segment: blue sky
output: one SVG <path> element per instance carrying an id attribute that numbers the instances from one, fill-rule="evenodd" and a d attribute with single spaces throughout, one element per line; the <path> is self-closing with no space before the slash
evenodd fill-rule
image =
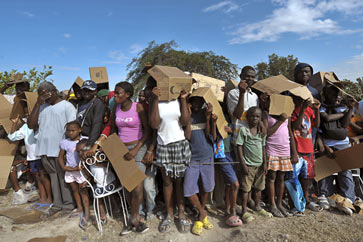
<path id="1" fill-rule="evenodd" d="M 354 80 L 363 75 L 363 0 L 328 0 L 324 1 L 308 0 L 196 0 L 175 1 L 171 0 L 147 0 L 142 1 L 120 0 L 101 1 L 85 0 L 70 1 L 18 0 L 5 0 L 0 2 L 1 13 L 0 24 L 2 32 L 0 50 L 0 72 L 13 69 L 28 70 L 35 66 L 41 68 L 44 64 L 53 66 L 54 74 L 51 78 L 60 90 L 69 88 L 78 75 L 87 80 L 89 76 L 88 67 L 106 65 L 112 89 L 114 84 L 125 79 L 127 73 L 126 66 L 138 52 L 153 40 L 159 43 L 175 40 L 183 50 L 196 51 L 213 51 L 217 54 L 225 56 L 240 67 L 247 65 L 254 65 L 261 61 L 267 61 L 268 55 L 275 53 L 282 56 L 293 54 L 302 62 L 310 63 L 316 71 L 335 71 L 338 77 Z"/>

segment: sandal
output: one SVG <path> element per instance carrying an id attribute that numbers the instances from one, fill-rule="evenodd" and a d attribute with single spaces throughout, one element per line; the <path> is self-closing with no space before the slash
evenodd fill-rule
<path id="1" fill-rule="evenodd" d="M 252 215 L 247 212 L 243 214 L 242 219 L 243 223 L 247 224 L 255 220 L 255 219 Z"/>
<path id="2" fill-rule="evenodd" d="M 295 216 L 300 217 L 304 217 L 305 215 L 305 213 L 300 211 L 295 208 L 291 210 L 292 215 Z"/>
<path id="3" fill-rule="evenodd" d="M 207 230 L 209 230 L 213 229 L 214 225 L 209 222 L 207 218 L 207 216 L 203 219 L 202 224 L 203 222 L 203 228 Z"/>
<path id="4" fill-rule="evenodd" d="M 186 232 L 190 231 L 191 223 L 186 219 L 179 219 L 179 231 L 182 233 L 188 233 Z"/>
<path id="5" fill-rule="evenodd" d="M 167 216 L 161 223 L 159 226 L 159 230 L 161 233 L 165 233 L 170 231 L 171 229 L 171 227 L 172 221 L 170 216 Z"/>
<path id="6" fill-rule="evenodd" d="M 196 235 L 201 235 L 201 234 L 203 230 L 203 222 L 199 221 L 195 221 L 195 222 L 192 229 L 192 233 Z"/>
<path id="7" fill-rule="evenodd" d="M 315 212 L 320 212 L 324 209 L 316 203 L 312 201 L 313 202 L 309 202 L 306 207 Z"/>
<path id="8" fill-rule="evenodd" d="M 262 216 L 262 217 L 271 218 L 273 217 L 272 213 L 265 211 L 267 210 L 262 209 L 258 211 L 255 211 L 255 214 Z"/>
<path id="9" fill-rule="evenodd" d="M 276 217 L 283 218 L 284 216 L 281 212 L 277 207 L 273 207 L 269 209 L 271 210 L 270 211 L 274 217 Z"/>
<path id="10" fill-rule="evenodd" d="M 230 216 L 225 220 L 227 221 L 225 221 L 228 226 L 231 227 L 236 227 L 241 226 L 243 225 L 242 221 L 238 216 L 234 215 Z"/>
<path id="11" fill-rule="evenodd" d="M 284 217 L 288 217 L 292 216 L 292 214 L 288 212 L 285 208 L 281 206 L 282 207 L 278 208 L 280 210 Z"/>
<path id="12" fill-rule="evenodd" d="M 140 233 L 144 233 L 148 231 L 149 229 L 145 223 L 141 222 L 139 222 L 138 225 L 134 226 L 135 230 L 135 232 Z"/>
<path id="13" fill-rule="evenodd" d="M 70 219 L 75 218 L 80 216 L 84 213 L 83 212 L 75 210 L 73 211 L 72 212 L 69 216 L 69 218 L 72 218 Z"/>
<path id="14" fill-rule="evenodd" d="M 83 213 L 82 214 L 80 219 L 79 226 L 80 228 L 85 231 L 86 230 L 88 226 L 88 221 L 91 219 L 86 219 Z"/>

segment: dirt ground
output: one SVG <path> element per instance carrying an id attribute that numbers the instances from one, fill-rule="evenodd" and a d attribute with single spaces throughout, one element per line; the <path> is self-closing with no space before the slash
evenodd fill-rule
<path id="1" fill-rule="evenodd" d="M 307 211 L 305 217 L 274 218 L 266 219 L 256 216 L 256 220 L 250 224 L 235 228 L 227 228 L 224 223 L 223 217 L 221 213 L 216 215 L 209 215 L 211 222 L 215 225 L 214 229 L 209 231 L 205 230 L 200 238 L 190 233 L 186 234 L 180 234 L 174 225 L 168 234 L 162 234 L 158 232 L 158 227 L 159 221 L 157 218 L 147 223 L 150 229 L 149 231 L 143 234 L 132 233 L 120 238 L 119 233 L 123 227 L 120 219 L 110 219 L 104 227 L 103 235 L 99 234 L 95 226 L 90 226 L 86 231 L 82 231 L 78 226 L 79 218 L 71 219 L 65 216 L 33 224 L 13 224 L 12 220 L 0 215 L 0 241 L 25 241 L 37 237 L 52 237 L 62 235 L 68 236 L 66 242 L 91 241 L 131 241 L 135 242 L 164 241 L 172 242 L 201 240 L 206 241 L 294 241 L 313 241 L 317 242 L 336 241 L 363 241 L 363 216 L 355 214 L 351 216 L 344 215 L 338 211 L 333 210 L 318 213 Z M 0 210 L 11 207 L 12 195 L 12 191 L 0 194 Z M 17 206 L 26 208 L 29 204 Z"/>

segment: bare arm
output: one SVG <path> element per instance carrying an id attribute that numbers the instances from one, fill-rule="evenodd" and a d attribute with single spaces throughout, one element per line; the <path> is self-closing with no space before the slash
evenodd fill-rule
<path id="1" fill-rule="evenodd" d="M 218 116 L 216 114 L 212 114 L 212 124 L 211 131 L 213 139 L 213 141 L 216 141 L 217 139 L 217 122 Z"/>
<path id="2" fill-rule="evenodd" d="M 321 119 L 326 122 L 329 122 L 339 120 L 343 118 L 344 117 L 344 113 L 330 114 L 325 113 L 327 112 L 321 112 L 320 115 Z"/>
<path id="3" fill-rule="evenodd" d="M 244 110 L 244 96 L 246 91 L 248 87 L 247 83 L 244 81 L 240 81 L 239 86 L 238 84 L 239 92 L 239 97 L 238 102 L 233 112 L 233 116 L 238 119 L 240 119 L 242 117 Z"/>
<path id="4" fill-rule="evenodd" d="M 179 101 L 180 99 L 180 108 L 181 113 L 180 122 L 181 126 L 186 126 L 188 123 L 190 119 L 190 112 L 189 112 L 186 99 L 189 94 L 183 89 L 180 94 Z"/>
<path id="5" fill-rule="evenodd" d="M 79 167 L 74 167 L 76 168 L 70 167 L 65 165 L 66 161 L 65 163 L 65 154 L 66 154 L 65 150 L 61 149 L 60 150 L 58 158 L 58 161 L 61 167 L 64 171 L 78 171 L 79 169 Z"/>
<path id="6" fill-rule="evenodd" d="M 247 175 L 248 173 L 248 168 L 243 157 L 243 146 L 241 145 L 237 145 L 237 150 L 238 158 L 242 167 L 242 171 L 243 175 Z"/>
<path id="7" fill-rule="evenodd" d="M 289 134 L 290 144 L 291 160 L 292 163 L 295 164 L 298 162 L 298 155 L 296 147 L 295 139 L 292 131 L 291 125 L 291 121 L 289 118 L 288 124 Z"/>
<path id="8" fill-rule="evenodd" d="M 282 114 L 281 114 L 275 123 L 272 127 L 267 128 L 267 137 L 268 137 L 274 134 L 278 129 L 285 121 L 287 119 L 287 115 L 284 113 Z"/>
<path id="9" fill-rule="evenodd" d="M 160 88 L 156 87 L 152 89 L 152 94 L 149 111 L 149 118 L 150 116 L 149 123 L 151 128 L 157 130 L 159 129 L 160 122 L 161 122 L 158 105 L 159 101 L 160 92 Z"/>
<path id="10" fill-rule="evenodd" d="M 309 103 L 310 102 L 306 100 L 304 101 L 303 102 L 300 107 L 300 111 L 297 118 L 294 122 L 291 122 L 292 129 L 297 130 L 301 130 L 302 126 L 303 118 L 304 118 L 304 114 L 307 108 L 308 108 Z"/>
<path id="11" fill-rule="evenodd" d="M 28 127 L 31 129 L 36 130 L 38 129 L 38 121 L 41 104 L 42 106 L 49 97 L 50 99 L 51 93 L 44 90 L 40 93 L 39 93 L 37 101 L 32 111 L 27 120 Z"/>
<path id="12" fill-rule="evenodd" d="M 353 107 L 348 107 L 348 111 L 346 112 L 345 112 L 344 116 L 341 121 L 342 126 L 345 128 L 347 128 L 349 126 L 351 118 L 352 118 L 353 111 Z"/>
<path id="13" fill-rule="evenodd" d="M 211 132 L 210 133 L 211 127 L 210 128 L 211 122 L 211 116 L 213 111 L 213 107 L 211 103 L 207 103 L 207 109 L 205 113 L 206 117 L 206 123 L 205 134 L 207 138 Z"/>

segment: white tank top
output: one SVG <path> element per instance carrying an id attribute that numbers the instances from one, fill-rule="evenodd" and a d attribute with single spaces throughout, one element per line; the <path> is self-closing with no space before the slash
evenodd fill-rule
<path id="1" fill-rule="evenodd" d="M 185 139 L 184 132 L 181 126 L 179 121 L 181 114 L 180 109 L 180 105 L 178 100 L 174 100 L 169 102 L 159 102 L 158 106 L 159 110 L 159 113 L 161 120 L 160 126 L 158 130 L 158 135 L 157 140 L 158 144 L 162 145 L 166 145 L 175 142 L 180 141 Z"/>

